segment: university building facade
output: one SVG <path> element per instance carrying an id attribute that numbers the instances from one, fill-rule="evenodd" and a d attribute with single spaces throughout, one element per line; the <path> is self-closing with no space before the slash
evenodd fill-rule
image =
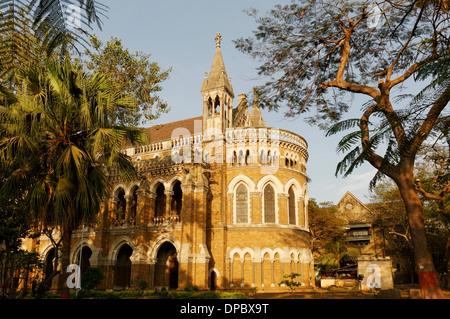
<path id="1" fill-rule="evenodd" d="M 223 290 L 249 289 L 255 287 L 260 291 L 287 290 L 278 285 L 285 275 L 294 272 L 301 275 L 296 279 L 306 288 L 314 285 L 314 263 L 310 248 L 306 163 L 308 159 L 307 142 L 299 135 L 286 130 L 267 127 L 263 119 L 256 93 L 250 110 L 246 94 L 239 94 L 237 107 L 233 108 L 234 93 L 224 65 L 219 34 L 216 38 L 216 49 L 211 69 L 201 87 L 203 112 L 201 116 L 148 128 L 151 144 L 143 146 L 124 148 L 124 152 L 131 157 L 139 177 L 131 182 L 123 182 L 118 173 L 110 176 L 113 188 L 109 198 L 104 201 L 96 224 L 73 232 L 71 248 L 71 263 L 78 264 L 81 256 L 81 268 L 99 267 L 106 276 L 99 289 L 125 289 L 132 286 L 133 282 L 146 280 L 150 289 L 183 289 L 188 286 L 196 286 L 200 289 Z M 42 236 L 36 249 L 50 265 L 54 256 L 54 249 L 49 240 Z"/>

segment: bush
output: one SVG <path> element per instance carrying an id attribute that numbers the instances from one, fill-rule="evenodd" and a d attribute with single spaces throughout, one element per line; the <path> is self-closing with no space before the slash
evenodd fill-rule
<path id="1" fill-rule="evenodd" d="M 90 291 L 96 288 L 105 277 L 99 268 L 90 267 L 82 274 L 81 281 L 81 288 L 85 291 Z"/>
<path id="2" fill-rule="evenodd" d="M 133 286 L 139 291 L 143 291 L 147 289 L 149 285 L 147 281 L 143 280 L 137 280 L 133 282 Z"/>

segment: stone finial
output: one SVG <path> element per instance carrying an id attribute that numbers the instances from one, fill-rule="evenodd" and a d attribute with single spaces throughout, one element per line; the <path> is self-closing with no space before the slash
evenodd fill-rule
<path id="1" fill-rule="evenodd" d="M 220 48 L 222 37 L 220 34 L 221 33 L 217 33 L 216 38 L 215 36 L 216 47 L 219 48 Z"/>

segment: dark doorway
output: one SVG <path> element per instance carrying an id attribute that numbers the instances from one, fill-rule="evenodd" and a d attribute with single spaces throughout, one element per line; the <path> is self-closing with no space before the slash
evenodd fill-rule
<path id="1" fill-rule="evenodd" d="M 155 280 L 154 287 L 166 287 L 170 289 L 178 289 L 178 267 L 177 252 L 175 247 L 169 242 L 166 242 L 160 246 L 157 255 L 157 261 L 155 265 Z"/>
<path id="2" fill-rule="evenodd" d="M 132 249 L 129 245 L 125 244 L 120 249 L 118 253 L 116 262 L 115 266 L 114 277 L 114 289 L 120 290 L 125 289 L 130 286 L 131 270 L 131 262 L 130 258 L 132 254 Z"/>
<path id="3" fill-rule="evenodd" d="M 212 271 L 210 275 L 210 289 L 211 291 L 215 291 L 216 289 L 216 275 L 215 271 Z"/>
<path id="4" fill-rule="evenodd" d="M 44 272 L 44 276 L 45 278 L 49 278 L 52 274 L 54 269 L 54 260 L 56 256 L 55 255 L 55 248 L 53 248 L 49 250 L 45 259 Z"/>
<path id="5" fill-rule="evenodd" d="M 85 246 L 82 248 L 81 263 L 81 274 L 83 274 L 90 266 L 90 258 L 92 254 L 92 251 L 89 247 Z M 75 263 L 78 264 L 80 260 L 80 256 L 79 253 L 77 259 Z"/>

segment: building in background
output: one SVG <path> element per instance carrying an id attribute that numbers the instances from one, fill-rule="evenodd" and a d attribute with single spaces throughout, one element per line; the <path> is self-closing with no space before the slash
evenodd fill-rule
<path id="1" fill-rule="evenodd" d="M 146 280 L 152 289 L 183 289 L 189 286 L 212 290 L 247 289 L 257 287 L 259 291 L 274 291 L 287 288 L 277 286 L 285 274 L 300 273 L 299 279 L 304 287 L 314 286 L 314 264 L 310 248 L 308 217 L 308 199 L 306 165 L 308 159 L 307 142 L 298 134 L 278 128 L 267 128 L 262 116 L 256 92 L 250 109 L 246 94 L 238 95 L 237 107 L 233 107 L 235 95 L 223 61 L 220 45 L 221 38 L 218 33 L 212 66 L 201 87 L 202 100 L 192 111 L 197 117 L 148 128 L 151 144 L 137 147 L 127 146 L 123 151 L 131 157 L 139 177 L 131 182 L 123 182 L 117 172 L 110 177 L 113 187 L 109 198 L 105 199 L 96 224 L 75 231 L 72 237 L 71 263 L 78 264 L 81 256 L 81 268 L 96 267 L 101 269 L 106 277 L 99 288 L 104 289 L 127 289 L 135 281 Z M 49 239 L 42 235 L 35 248 L 50 266 L 56 252 Z"/>

